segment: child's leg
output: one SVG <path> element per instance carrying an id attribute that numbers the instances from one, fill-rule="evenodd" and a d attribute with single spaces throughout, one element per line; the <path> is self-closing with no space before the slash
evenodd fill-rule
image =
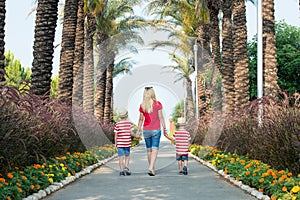
<path id="1" fill-rule="evenodd" d="M 125 167 L 128 167 L 129 166 L 130 156 L 131 155 L 127 155 L 126 157 L 125 155 Z"/>
<path id="2" fill-rule="evenodd" d="M 188 160 L 184 160 L 184 166 L 188 167 Z"/>
<path id="3" fill-rule="evenodd" d="M 119 165 L 121 173 L 123 170 L 124 172 L 124 156 L 119 156 Z"/>
<path id="4" fill-rule="evenodd" d="M 182 161 L 180 160 L 178 160 L 178 167 L 179 171 L 182 171 Z"/>

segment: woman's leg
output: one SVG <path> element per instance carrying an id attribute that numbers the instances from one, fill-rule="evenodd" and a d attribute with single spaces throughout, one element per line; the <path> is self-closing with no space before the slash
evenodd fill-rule
<path id="1" fill-rule="evenodd" d="M 152 149 L 147 149 L 147 153 L 148 163 L 150 166 L 151 160 Z"/>
<path id="2" fill-rule="evenodd" d="M 152 137 L 151 136 L 152 142 L 152 149 L 149 166 L 149 170 L 153 172 L 154 174 L 155 168 L 155 164 L 158 153 L 160 140 L 161 135 L 161 131 L 158 131 L 156 135 Z"/>

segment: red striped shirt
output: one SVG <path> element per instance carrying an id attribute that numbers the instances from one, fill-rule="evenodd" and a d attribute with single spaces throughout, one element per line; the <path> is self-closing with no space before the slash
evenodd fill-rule
<path id="1" fill-rule="evenodd" d="M 178 130 L 177 132 L 176 130 L 173 136 L 175 140 L 176 144 L 176 154 L 181 155 L 188 155 L 189 149 L 189 141 L 191 138 L 189 132 L 184 130 Z"/>
<path id="2" fill-rule="evenodd" d="M 114 129 L 116 140 L 117 147 L 131 147 L 131 133 L 133 130 L 133 126 L 132 122 L 126 121 L 119 121 L 121 122 L 117 122 L 114 128 Z"/>

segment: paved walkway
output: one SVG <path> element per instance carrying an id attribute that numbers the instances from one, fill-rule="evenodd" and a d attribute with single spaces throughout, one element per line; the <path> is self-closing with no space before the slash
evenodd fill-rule
<path id="1" fill-rule="evenodd" d="M 156 176 L 150 177 L 147 173 L 147 159 L 144 143 L 132 150 L 131 157 L 130 168 L 132 172 L 132 176 L 120 177 L 119 175 L 118 158 L 113 159 L 106 164 L 95 170 L 92 173 L 81 178 L 62 189 L 45 198 L 48 200 L 96 200 L 101 199 L 105 200 L 112 199 L 140 200 L 144 199 L 148 200 L 173 199 L 171 200 L 183 199 L 194 200 L 192 199 L 203 200 L 255 200 L 256 198 L 247 193 L 226 181 L 221 177 L 210 169 L 202 165 L 191 157 L 189 161 L 189 175 L 177 175 L 177 163 L 175 160 L 175 151 L 174 146 L 170 145 L 168 141 L 162 141 L 156 165 Z"/>

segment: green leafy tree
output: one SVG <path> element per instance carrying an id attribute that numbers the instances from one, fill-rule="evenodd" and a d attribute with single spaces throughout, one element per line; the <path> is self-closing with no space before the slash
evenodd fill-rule
<path id="1" fill-rule="evenodd" d="M 31 71 L 29 67 L 25 68 L 22 66 L 21 65 L 20 60 L 14 58 L 14 54 L 9 51 L 4 54 L 5 56 L 4 65 L 6 74 L 5 76 L 5 80 L 8 86 L 9 85 L 14 86 L 20 89 L 29 89 L 28 81 L 29 83 L 31 76 Z"/>
<path id="2" fill-rule="evenodd" d="M 59 83 L 58 85 L 59 79 L 59 75 L 57 75 L 51 78 L 51 80 L 50 96 L 50 97 L 54 99 L 58 98 L 58 87 Z"/>
<path id="3" fill-rule="evenodd" d="M 300 28 L 293 26 L 289 25 L 283 21 L 275 23 L 276 41 L 276 52 L 278 67 L 278 84 L 281 89 L 282 90 L 286 91 L 290 94 L 292 94 L 300 91 Z M 256 99 L 257 97 L 257 85 L 256 81 L 257 77 L 256 71 L 257 71 L 257 39 L 256 35 L 248 45 L 249 68 L 250 76 L 250 90 L 251 100 Z"/>

